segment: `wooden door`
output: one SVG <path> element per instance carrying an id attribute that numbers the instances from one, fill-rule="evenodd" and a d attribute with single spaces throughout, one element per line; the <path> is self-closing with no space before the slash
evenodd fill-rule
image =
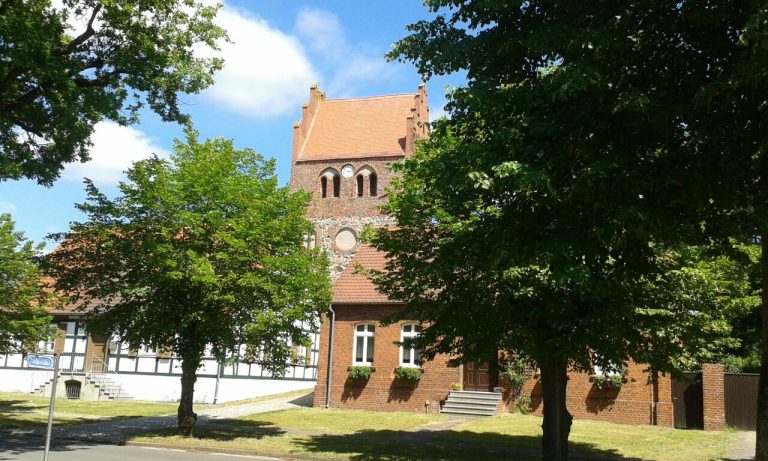
<path id="1" fill-rule="evenodd" d="M 468 363 L 464 364 L 463 383 L 463 389 L 470 391 L 491 391 L 494 385 L 491 370 L 488 362 L 482 363 Z"/>
<path id="2" fill-rule="evenodd" d="M 703 429 L 703 390 L 701 377 L 701 373 L 683 373 L 683 380 L 672 379 L 672 388 L 671 388 L 673 408 L 673 424 L 675 428 L 684 429 Z"/>

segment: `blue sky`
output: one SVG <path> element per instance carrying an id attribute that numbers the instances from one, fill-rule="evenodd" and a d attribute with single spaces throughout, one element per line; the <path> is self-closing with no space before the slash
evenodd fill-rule
<path id="1" fill-rule="evenodd" d="M 216 21 L 228 30 L 232 44 L 225 45 L 220 54 L 225 58 L 225 69 L 218 74 L 214 85 L 199 95 L 186 95 L 181 99 L 202 137 L 222 137 L 234 139 L 239 148 L 250 147 L 268 157 L 277 158 L 279 180 L 285 184 L 289 180 L 292 126 L 300 117 L 301 104 L 308 100 L 309 86 L 316 81 L 329 98 L 415 92 L 421 79 L 412 65 L 386 61 L 383 56 L 395 41 L 406 36 L 405 25 L 430 16 L 419 0 L 312 1 L 262 0 L 258 1 L 225 0 Z M 146 112 L 139 125 L 121 127 L 109 121 L 98 124 L 92 140 L 91 163 L 69 165 L 55 185 L 47 189 L 31 181 L 0 181 L 0 212 L 11 212 L 19 230 L 37 243 L 48 233 L 67 230 L 69 223 L 84 218 L 73 206 L 85 199 L 82 177 L 90 177 L 107 195 L 113 195 L 124 170 L 133 162 L 154 153 L 168 156 L 174 139 L 183 135 L 180 126 L 161 122 L 152 112 Z M 427 84 L 431 116 L 441 115 L 445 90 L 463 83 L 461 75 L 431 79 Z"/>

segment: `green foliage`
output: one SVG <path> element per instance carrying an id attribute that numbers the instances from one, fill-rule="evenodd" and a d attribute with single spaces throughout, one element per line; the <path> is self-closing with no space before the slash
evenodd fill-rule
<path id="1" fill-rule="evenodd" d="M 593 385 L 599 389 L 620 389 L 623 383 L 623 374 L 602 374 L 600 375 L 596 375 L 592 377 Z"/>
<path id="2" fill-rule="evenodd" d="M 732 311 L 748 307 L 752 291 L 742 291 L 741 274 L 730 262 L 730 237 L 745 243 L 756 235 L 768 235 L 768 185 L 768 165 L 764 158 L 768 118 L 763 116 L 768 88 L 768 2 L 598 2 L 514 2 L 430 0 L 425 3 L 436 15 L 408 27 L 412 34 L 395 44 L 389 58 L 413 62 L 424 78 L 465 70 L 469 83 L 450 94 L 449 117 L 434 124 L 431 138 L 398 168 L 404 177 L 395 183 L 387 209 L 397 220 L 399 228 L 380 230 L 373 244 L 392 255 L 388 268 L 376 277 L 380 290 L 407 305 L 401 316 L 431 324 L 421 337 L 426 358 L 442 351 L 480 360 L 501 347 L 535 360 L 545 375 L 544 458 L 566 459 L 567 444 L 547 434 L 564 430 L 549 424 L 548 386 L 562 387 L 565 365 L 582 370 L 589 369 L 589 351 L 597 351 L 610 363 L 624 363 L 630 356 L 658 371 L 674 371 L 732 346 L 723 336 L 731 332 Z M 703 252 L 723 247 L 726 260 Z M 558 382 L 550 381 L 553 370 L 559 372 Z M 730 302 L 732 292 L 745 301 Z"/>
<path id="3" fill-rule="evenodd" d="M 207 345 L 221 362 L 245 346 L 265 369 L 280 376 L 291 359 L 291 345 L 309 344 L 304 328 L 315 328 L 319 314 L 331 302 L 326 258 L 318 251 L 303 247 L 303 236 L 313 228 L 304 216 L 309 195 L 278 186 L 273 160 L 267 160 L 249 149 L 235 150 L 231 141 L 218 138 L 199 142 L 196 133 L 189 130 L 185 144 L 177 140 L 170 160 L 153 158 L 137 162 L 127 173 L 128 181 L 119 185 L 120 195 L 111 200 L 87 180 L 88 202 L 77 206 L 88 217 L 86 222 L 73 223 L 70 232 L 54 236 L 63 244 L 45 260 L 58 289 L 71 294 L 70 301 L 88 310 L 88 326 L 91 331 L 116 334 L 135 349 L 139 344 L 172 351 L 182 358 L 182 400 L 191 404 L 191 385 Z"/>
<path id="4" fill-rule="evenodd" d="M 217 8 L 195 0 L 64 0 L 59 8 L 52 8 L 50 0 L 3 1 L 0 7 L 0 143 L 0 179 L 31 178 L 49 186 L 58 176 L 65 163 L 88 160 L 89 139 L 95 123 L 107 118 L 122 124 L 136 123 L 141 108 L 146 105 L 165 121 L 188 122 L 188 117 L 180 110 L 179 93 L 198 93 L 213 82 L 212 73 L 222 67 L 222 60 L 196 56 L 192 49 L 209 47 L 215 49 L 217 41 L 225 38 L 225 32 L 213 23 Z M 79 24 L 74 30 L 67 24 Z"/>
<path id="5" fill-rule="evenodd" d="M 348 370 L 348 378 L 351 380 L 368 380 L 370 377 L 372 372 L 372 368 L 368 366 L 351 366 Z"/>
<path id="6" fill-rule="evenodd" d="M 761 363 L 759 350 L 754 348 L 749 355 L 742 356 L 727 355 L 721 360 L 725 367 L 725 371 L 728 373 L 759 373 Z"/>
<path id="7" fill-rule="evenodd" d="M 531 397 L 528 395 L 519 395 L 515 402 L 515 407 L 520 414 L 526 415 L 532 413 L 531 404 Z"/>
<path id="8" fill-rule="evenodd" d="M 512 358 L 503 366 L 502 370 L 503 376 L 507 384 L 515 396 L 520 396 L 522 388 L 525 383 L 531 376 L 529 364 L 519 358 Z"/>
<path id="9" fill-rule="evenodd" d="M 49 340 L 55 333 L 51 326 L 52 318 L 44 308 L 53 302 L 53 298 L 43 290 L 41 276 L 34 260 L 42 250 L 42 245 L 36 246 L 24 237 L 23 233 L 15 230 L 14 222 L 9 214 L 3 213 L 0 217 L 0 353 L 13 353 L 35 351 L 37 342 Z"/>
<path id="10" fill-rule="evenodd" d="M 408 381 L 419 381 L 421 378 L 423 373 L 419 368 L 407 367 L 399 367 L 395 369 L 394 374 L 396 379 Z"/>

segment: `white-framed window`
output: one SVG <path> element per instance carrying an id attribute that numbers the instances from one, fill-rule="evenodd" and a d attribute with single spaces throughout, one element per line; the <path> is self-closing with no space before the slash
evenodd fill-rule
<path id="1" fill-rule="evenodd" d="M 422 361 L 422 351 L 419 349 L 412 346 L 407 346 L 402 343 L 409 339 L 417 338 L 421 334 L 423 330 L 421 326 L 417 324 L 404 324 L 401 328 L 401 335 L 400 340 L 401 344 L 400 349 L 400 365 L 404 367 L 417 367 L 421 365 Z"/>
<path id="2" fill-rule="evenodd" d="M 353 360 L 353 365 L 372 365 L 374 358 L 374 345 L 375 325 L 371 324 L 358 324 L 355 328 L 354 337 Z"/>
<path id="3" fill-rule="evenodd" d="M 611 362 L 605 362 L 600 355 L 594 352 L 592 357 L 593 363 L 593 374 L 597 376 L 610 376 L 621 375 L 622 373 L 621 367 Z"/>

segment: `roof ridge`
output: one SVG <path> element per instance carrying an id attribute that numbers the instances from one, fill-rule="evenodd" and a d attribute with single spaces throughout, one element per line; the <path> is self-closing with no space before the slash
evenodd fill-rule
<path id="1" fill-rule="evenodd" d="M 320 104 L 324 103 L 337 102 L 342 102 L 362 100 L 379 99 L 387 99 L 408 96 L 412 97 L 414 96 L 418 96 L 418 93 L 399 93 L 397 94 L 392 94 L 373 96 L 352 97 L 346 98 L 325 99 L 319 102 Z"/>

